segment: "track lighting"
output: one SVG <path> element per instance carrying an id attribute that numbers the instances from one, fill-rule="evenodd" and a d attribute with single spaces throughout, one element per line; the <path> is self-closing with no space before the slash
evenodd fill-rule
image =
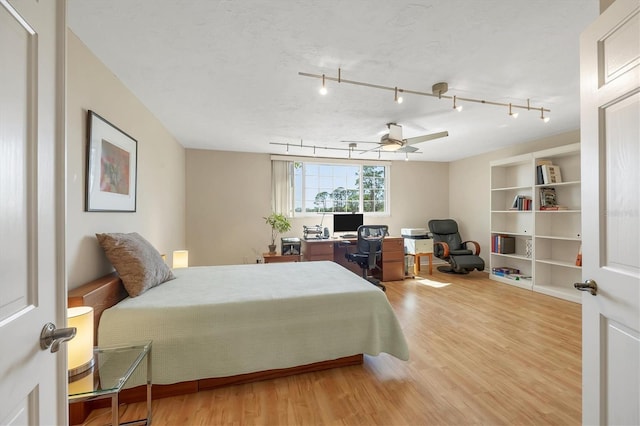
<path id="1" fill-rule="evenodd" d="M 517 112 L 515 113 L 512 112 L 512 105 L 513 104 L 509 103 L 509 116 L 514 119 L 518 118 L 518 114 L 519 115 Z"/>
<path id="2" fill-rule="evenodd" d="M 400 104 L 403 102 L 403 98 L 402 96 L 398 96 L 398 92 L 399 90 L 396 86 L 395 88 L 394 101 L 399 104 Z M 402 92 L 401 88 L 400 91 L 401 92 Z"/>
<path id="3" fill-rule="evenodd" d="M 323 73 L 322 78 L 322 85 L 320 89 L 319 88 L 319 93 L 324 96 L 325 95 L 327 94 L 327 89 L 325 83 L 325 76 Z"/>
<path id="4" fill-rule="evenodd" d="M 362 154 L 372 152 L 373 150 L 357 148 L 357 143 L 351 142 L 347 148 L 325 146 L 311 145 L 304 144 L 300 139 L 300 143 L 280 142 L 269 142 L 270 145 L 276 145 L 285 147 L 287 156 L 289 153 L 289 147 L 298 147 L 302 150 L 309 150 L 313 153 L 313 157 L 317 156 L 319 150 L 332 151 L 340 151 L 344 152 L 347 151 L 349 160 L 351 159 L 353 154 L 357 152 Z M 381 152 L 388 152 L 393 155 L 393 151 L 385 151 L 384 148 L 374 150 L 378 152 L 378 159 L 381 159 Z M 415 152 L 401 151 L 405 153 L 405 160 L 408 160 L 408 154 L 416 153 L 419 154 L 422 152 L 416 151 Z M 400 152 L 399 150 L 394 152 Z"/>
<path id="5" fill-rule="evenodd" d="M 454 94 L 453 99 L 453 109 L 459 112 L 461 112 L 463 108 L 463 106 L 461 105 L 456 105 L 456 97 Z"/>
<path id="6" fill-rule="evenodd" d="M 541 113 L 541 117 L 540 117 L 545 123 L 549 122 L 550 118 L 550 117 L 547 116 L 546 118 L 544 115 L 544 111 L 546 111 L 542 108 L 540 108 Z"/>
<path id="7" fill-rule="evenodd" d="M 407 89 L 400 89 L 396 86 L 385 86 L 364 82 L 344 79 L 341 75 L 341 70 L 339 67 L 338 72 L 338 77 L 331 77 L 324 74 L 314 74 L 302 72 L 297 73 L 301 76 L 322 79 L 322 84 L 321 93 L 325 95 L 326 91 L 325 81 L 327 80 L 382 90 L 394 91 L 394 100 L 400 104 L 402 97 L 398 95 L 407 93 L 415 95 L 434 97 L 440 99 L 452 99 L 455 97 L 444 94 L 448 91 L 448 84 L 444 82 L 433 84 L 431 93 Z M 550 110 L 543 107 L 531 107 L 528 99 L 526 105 L 520 105 L 463 97 L 456 97 L 454 100 L 454 106 L 456 110 L 461 111 L 461 106 L 456 105 L 456 101 L 473 102 L 488 105 L 509 107 L 509 115 L 514 118 L 519 114 L 512 109 L 525 109 L 529 111 L 533 110 L 535 111 L 540 110 L 542 114 L 541 118 L 547 123 L 549 117 L 544 117 L 545 112 L 550 112 Z"/>

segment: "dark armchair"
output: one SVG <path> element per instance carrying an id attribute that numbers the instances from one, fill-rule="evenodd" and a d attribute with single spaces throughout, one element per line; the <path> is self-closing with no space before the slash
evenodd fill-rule
<path id="1" fill-rule="evenodd" d="M 456 221 L 449 219 L 429 220 L 428 225 L 434 241 L 434 254 L 435 256 L 448 262 L 450 266 L 439 266 L 438 270 L 442 272 L 467 274 L 475 269 L 479 271 L 483 271 L 485 266 L 483 259 L 479 257 L 480 249 L 480 245 L 475 241 L 463 241 L 459 233 Z M 473 250 L 469 249 L 472 244 Z"/>
<path id="2" fill-rule="evenodd" d="M 376 263 L 380 260 L 382 251 L 382 242 L 385 236 L 388 235 L 388 225 L 361 225 L 357 231 L 357 240 L 352 244 L 348 241 L 343 242 L 347 245 L 345 256 L 348 261 L 357 263 L 362 268 L 362 277 L 386 292 L 386 287 L 378 280 L 368 275 L 370 271 L 378 267 Z M 349 250 L 349 245 L 355 246 L 355 250 Z"/>

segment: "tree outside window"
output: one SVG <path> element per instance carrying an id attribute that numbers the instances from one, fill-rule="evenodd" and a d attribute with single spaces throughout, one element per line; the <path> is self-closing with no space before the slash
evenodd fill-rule
<path id="1" fill-rule="evenodd" d="M 296 162 L 294 168 L 294 200 L 295 212 L 302 215 L 311 213 L 334 212 L 342 213 L 349 212 L 382 213 L 387 212 L 387 187 L 388 183 L 387 174 L 388 166 L 382 165 L 354 165 Z"/>

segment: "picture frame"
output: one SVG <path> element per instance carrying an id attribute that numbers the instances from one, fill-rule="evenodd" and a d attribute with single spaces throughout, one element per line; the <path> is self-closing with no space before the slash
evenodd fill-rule
<path id="1" fill-rule="evenodd" d="M 87 120 L 87 146 L 86 193 L 85 212 L 136 212 L 137 184 L 137 140 L 132 137 L 93 111 L 89 110 Z"/>

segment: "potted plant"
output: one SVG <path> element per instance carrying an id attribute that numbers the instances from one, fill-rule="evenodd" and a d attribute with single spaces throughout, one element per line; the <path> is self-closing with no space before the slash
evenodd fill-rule
<path id="1" fill-rule="evenodd" d="M 291 229 L 291 224 L 286 216 L 282 214 L 277 213 L 273 213 L 267 217 L 263 217 L 268 225 L 270 225 L 272 230 L 271 237 L 271 243 L 269 246 L 269 253 L 272 254 L 276 253 L 276 246 L 275 241 L 278 235 L 278 234 L 286 232 Z"/>

